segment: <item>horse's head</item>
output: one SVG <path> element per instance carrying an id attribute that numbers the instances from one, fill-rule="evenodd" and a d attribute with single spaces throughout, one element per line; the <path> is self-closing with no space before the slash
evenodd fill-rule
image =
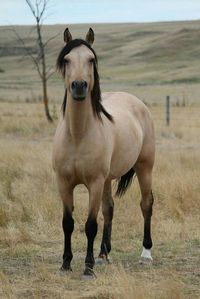
<path id="1" fill-rule="evenodd" d="M 65 45 L 61 51 L 57 59 L 57 67 L 61 72 L 64 78 L 66 91 L 63 103 L 63 116 L 65 113 L 66 105 L 67 101 L 68 93 L 70 93 L 72 100 L 79 101 L 84 101 L 89 94 L 91 97 L 91 103 L 94 115 L 101 119 L 101 112 L 111 121 L 113 121 L 112 117 L 104 108 L 101 103 L 101 94 L 98 71 L 97 70 L 97 58 L 96 54 L 94 50 L 91 46 L 94 40 L 94 31 L 90 28 L 86 36 L 86 40 L 80 39 L 73 39 L 71 34 L 67 28 L 64 33 L 64 37 Z"/>
<path id="2" fill-rule="evenodd" d="M 86 36 L 86 40 L 78 39 L 73 40 L 71 34 L 67 28 L 64 33 L 64 42 L 66 43 L 59 56 L 57 62 L 58 67 L 61 71 L 64 77 L 66 89 L 71 95 L 74 100 L 78 101 L 82 101 L 86 99 L 88 93 L 91 93 L 94 87 L 95 76 L 95 72 L 94 68 L 96 68 L 97 60 L 96 55 L 94 51 L 91 47 L 94 40 L 94 31 L 90 28 Z"/>

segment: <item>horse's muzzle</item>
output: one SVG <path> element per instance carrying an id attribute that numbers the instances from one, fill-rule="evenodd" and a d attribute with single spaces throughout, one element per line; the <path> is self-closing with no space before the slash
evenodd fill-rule
<path id="1" fill-rule="evenodd" d="M 80 81 L 73 81 L 71 85 L 72 96 L 74 100 L 81 101 L 82 101 L 86 98 L 87 92 L 87 82 L 82 80 Z"/>

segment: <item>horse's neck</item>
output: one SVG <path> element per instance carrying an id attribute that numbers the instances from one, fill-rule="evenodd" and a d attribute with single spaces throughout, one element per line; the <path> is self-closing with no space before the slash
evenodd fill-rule
<path id="1" fill-rule="evenodd" d="M 90 97 L 88 97 L 84 100 L 85 101 L 79 102 L 73 99 L 69 96 L 67 99 L 66 113 L 65 114 L 67 128 L 70 135 L 70 136 L 75 143 L 79 142 L 90 129 L 92 125 L 92 120 L 94 123 L 94 117 L 91 105 L 91 101 Z"/>

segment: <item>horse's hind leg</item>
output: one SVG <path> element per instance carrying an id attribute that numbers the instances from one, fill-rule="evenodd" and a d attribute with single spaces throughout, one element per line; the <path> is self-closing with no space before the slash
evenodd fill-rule
<path id="1" fill-rule="evenodd" d="M 153 199 L 152 186 L 152 164 L 144 161 L 139 162 L 138 160 L 138 162 L 135 166 L 135 170 L 137 175 L 140 186 L 142 198 L 141 201 L 141 208 L 144 219 L 144 229 L 143 246 L 143 250 L 141 256 L 140 262 L 143 263 L 152 261 L 151 252 L 152 245 L 151 232 L 151 223 L 152 209 L 154 198 Z"/>
<path id="2" fill-rule="evenodd" d="M 104 219 L 104 224 L 102 240 L 101 244 L 100 253 L 98 259 L 95 261 L 100 264 L 104 262 L 109 262 L 109 257 L 108 255 L 111 250 L 111 238 L 112 222 L 114 206 L 114 202 L 112 197 L 111 182 L 111 181 L 105 183 L 102 201 L 102 211 Z"/>

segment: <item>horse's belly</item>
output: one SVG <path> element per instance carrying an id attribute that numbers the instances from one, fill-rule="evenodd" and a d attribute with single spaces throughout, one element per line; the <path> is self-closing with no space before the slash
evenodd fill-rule
<path id="1" fill-rule="evenodd" d="M 131 121 L 129 122 L 127 117 L 127 119 L 126 126 L 121 126 L 122 130 L 118 128 L 117 132 L 116 142 L 115 140 L 115 145 L 111 161 L 110 174 L 113 178 L 118 178 L 120 177 L 129 171 L 135 164 L 140 154 L 142 148 L 143 142 L 143 133 L 141 128 L 139 124 Z"/>
<path id="2" fill-rule="evenodd" d="M 114 178 L 118 178 L 120 177 L 129 171 L 135 164 L 137 160 L 140 153 L 140 150 L 138 146 L 134 148 L 134 146 L 131 148 L 133 149 L 127 150 L 127 148 L 124 149 L 124 153 L 122 150 L 120 153 L 116 153 L 113 157 L 111 162 L 110 173 L 110 177 L 114 179 Z"/>

